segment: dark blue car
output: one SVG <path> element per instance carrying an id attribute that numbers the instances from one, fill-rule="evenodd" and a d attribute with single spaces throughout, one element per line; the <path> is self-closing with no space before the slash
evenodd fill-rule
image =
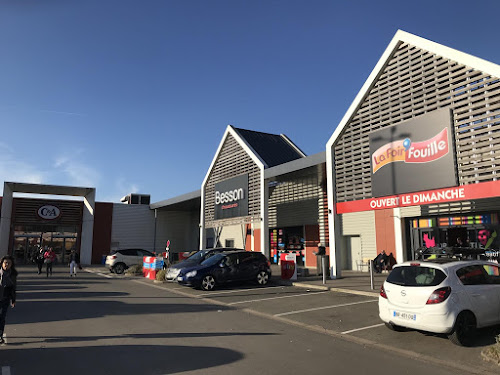
<path id="1" fill-rule="evenodd" d="M 266 285 L 271 275 L 270 262 L 261 252 L 239 251 L 216 254 L 202 262 L 201 264 L 183 269 L 179 272 L 177 279 L 178 283 L 184 285 L 202 289 L 208 291 L 213 290 L 216 286 L 231 282 L 240 281 L 254 281 L 261 285 Z"/>

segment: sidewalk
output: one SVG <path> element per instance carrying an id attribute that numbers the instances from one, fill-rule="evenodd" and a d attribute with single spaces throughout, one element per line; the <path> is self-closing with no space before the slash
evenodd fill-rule
<path id="1" fill-rule="evenodd" d="M 373 297 L 378 297 L 379 293 L 380 287 L 387 277 L 388 273 L 374 274 L 374 289 L 371 289 L 370 272 L 346 271 L 342 271 L 340 278 L 334 280 L 327 277 L 325 284 L 323 284 L 323 279 L 322 275 L 317 276 L 315 268 L 310 270 L 311 274 L 308 276 L 298 276 L 296 281 L 284 280 L 281 279 L 281 270 L 279 265 L 271 264 L 272 274 L 272 281 L 278 284 L 287 285 L 291 285 L 305 288 L 323 290 L 329 290 Z"/>

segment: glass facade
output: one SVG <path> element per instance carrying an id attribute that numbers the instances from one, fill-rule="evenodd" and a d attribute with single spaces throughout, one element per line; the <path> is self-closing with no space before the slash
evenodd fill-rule
<path id="1" fill-rule="evenodd" d="M 38 246 L 46 247 L 52 247 L 57 257 L 56 263 L 66 263 L 69 255 L 72 249 L 78 250 L 78 241 L 79 231 L 77 226 L 65 226 L 46 224 L 40 224 L 36 225 L 14 225 L 14 233 L 13 254 L 16 260 L 16 263 L 25 264 L 33 262 Z"/>

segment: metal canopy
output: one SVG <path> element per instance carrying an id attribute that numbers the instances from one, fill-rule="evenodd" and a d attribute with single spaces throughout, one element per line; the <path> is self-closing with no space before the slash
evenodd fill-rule
<path id="1" fill-rule="evenodd" d="M 45 185 L 25 183 L 9 182 L 4 182 L 13 192 L 20 193 L 44 194 L 55 195 L 78 196 L 84 197 L 91 192 L 96 190 L 95 188 L 83 187 L 78 187 L 55 185 Z"/>

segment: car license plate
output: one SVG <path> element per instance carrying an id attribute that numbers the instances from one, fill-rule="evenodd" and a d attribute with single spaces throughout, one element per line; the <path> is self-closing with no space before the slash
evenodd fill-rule
<path id="1" fill-rule="evenodd" d="M 394 317 L 406 320 L 416 320 L 416 314 L 410 313 L 405 312 L 393 311 L 393 314 L 392 314 Z"/>

